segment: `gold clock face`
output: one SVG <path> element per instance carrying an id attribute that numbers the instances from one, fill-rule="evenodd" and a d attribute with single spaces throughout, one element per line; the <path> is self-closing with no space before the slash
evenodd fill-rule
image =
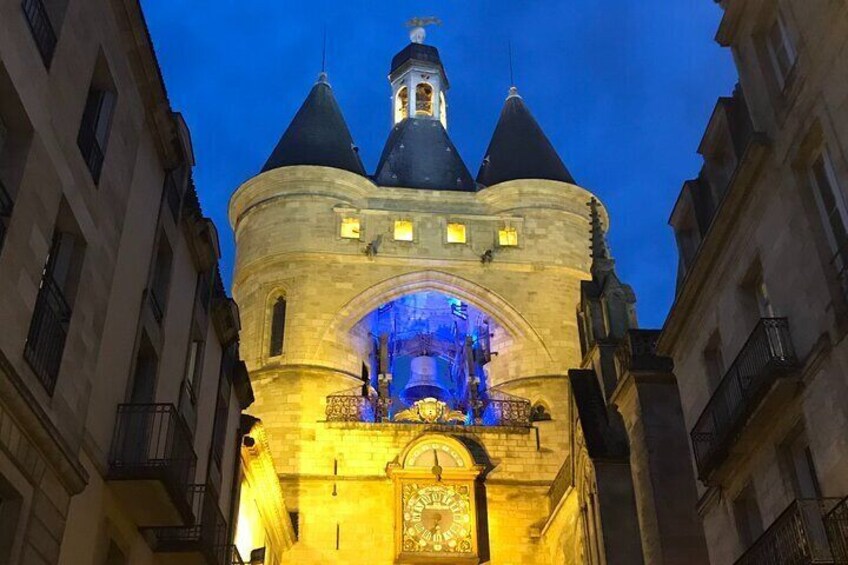
<path id="1" fill-rule="evenodd" d="M 435 484 L 416 484 L 411 483 L 403 485 L 403 552 L 453 553 L 471 553 L 473 549 L 472 542 L 472 534 L 473 522 L 471 518 L 469 487 L 465 485 Z"/>

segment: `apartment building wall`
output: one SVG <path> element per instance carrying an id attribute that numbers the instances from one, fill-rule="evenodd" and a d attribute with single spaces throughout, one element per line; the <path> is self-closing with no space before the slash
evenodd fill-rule
<path id="1" fill-rule="evenodd" d="M 716 39 L 733 52 L 741 83 L 734 97 L 720 100 L 699 149 L 706 161 L 699 177 L 685 184 L 671 218 L 681 250 L 681 272 L 677 296 L 659 342 L 660 351 L 673 357 L 688 431 L 704 432 L 707 419 L 723 420 L 740 410 L 735 430 L 720 443 L 725 451 L 711 471 L 693 457 L 695 469 L 700 472 L 699 503 L 712 563 L 750 562 L 775 543 L 780 527 L 768 528 L 806 503 L 791 505 L 796 499 L 816 499 L 810 546 L 823 541 L 822 519 L 848 492 L 848 357 L 843 235 L 834 232 L 834 225 L 846 222 L 848 195 L 848 6 L 839 2 L 787 0 L 722 1 L 724 16 Z M 833 216 L 826 214 L 814 167 L 823 155 L 833 196 Z M 759 322 L 764 318 L 785 318 L 785 322 Z M 759 382 L 767 383 L 756 395 L 752 392 Z"/>
<path id="2" fill-rule="evenodd" d="M 138 523 L 121 492 L 134 483 L 133 477 L 116 479 L 113 466 L 116 445 L 121 445 L 119 404 L 172 406 L 178 420 L 192 430 L 189 448 L 198 456 L 189 484 L 216 484 L 218 509 L 227 520 L 232 512 L 241 409 L 252 401 L 252 391 L 237 352 L 238 310 L 225 293 L 217 269 L 217 232 L 202 215 L 190 174 L 194 159 L 186 124 L 170 107 L 138 1 L 115 0 L 51 2 L 6 0 L 0 4 L 0 222 L 0 373 L 0 563 L 153 563 L 155 547 L 138 530 L 159 524 Z M 186 391 L 192 334 L 204 343 L 192 393 Z M 148 348 L 156 353 L 149 386 L 140 387 L 143 355 Z M 163 241 L 171 249 L 170 261 L 157 259 Z M 150 303 L 154 286 L 160 295 L 158 309 Z M 204 279 L 208 293 L 200 292 L 198 281 Z M 163 264 L 171 276 L 158 277 Z M 159 501 L 135 501 L 153 506 Z"/>

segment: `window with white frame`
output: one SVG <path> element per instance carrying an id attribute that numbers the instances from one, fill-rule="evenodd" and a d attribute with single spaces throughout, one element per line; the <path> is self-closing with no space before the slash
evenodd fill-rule
<path id="1" fill-rule="evenodd" d="M 814 190 L 815 199 L 822 218 L 830 248 L 834 256 L 833 261 L 836 268 L 841 274 L 848 266 L 846 260 L 845 253 L 848 249 L 848 231 L 846 227 L 848 223 L 848 211 L 845 200 L 837 181 L 834 167 L 827 150 L 823 149 L 813 162 L 809 171 Z"/>
<path id="2" fill-rule="evenodd" d="M 789 74 L 795 62 L 796 56 L 796 52 L 793 45 L 784 20 L 779 13 L 774 21 L 768 29 L 765 39 L 766 47 L 777 81 L 782 89 L 785 85 Z"/>

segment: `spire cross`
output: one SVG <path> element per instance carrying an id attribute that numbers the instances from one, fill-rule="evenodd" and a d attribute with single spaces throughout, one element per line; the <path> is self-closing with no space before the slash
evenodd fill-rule
<path id="1" fill-rule="evenodd" d="M 510 78 L 510 84 L 511 88 L 515 87 L 514 75 L 513 62 L 513 56 L 512 51 L 511 40 L 509 40 L 508 43 L 509 70 Z"/>
<path id="2" fill-rule="evenodd" d="M 323 31 L 322 57 L 321 68 L 321 73 L 324 74 L 326 73 L 326 57 L 327 37 L 327 33 L 326 26 L 325 24 Z"/>

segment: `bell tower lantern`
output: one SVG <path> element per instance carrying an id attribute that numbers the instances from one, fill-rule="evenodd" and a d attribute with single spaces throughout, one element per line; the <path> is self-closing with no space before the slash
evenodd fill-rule
<path id="1" fill-rule="evenodd" d="M 450 87 L 437 49 L 433 46 L 423 44 L 426 36 L 425 26 L 432 24 L 441 24 L 437 18 L 413 18 L 407 24 L 411 27 L 410 36 L 410 43 L 393 57 L 389 77 L 392 87 L 392 104 L 393 124 L 397 124 L 407 118 L 439 120 L 447 128 L 445 91 Z"/>

